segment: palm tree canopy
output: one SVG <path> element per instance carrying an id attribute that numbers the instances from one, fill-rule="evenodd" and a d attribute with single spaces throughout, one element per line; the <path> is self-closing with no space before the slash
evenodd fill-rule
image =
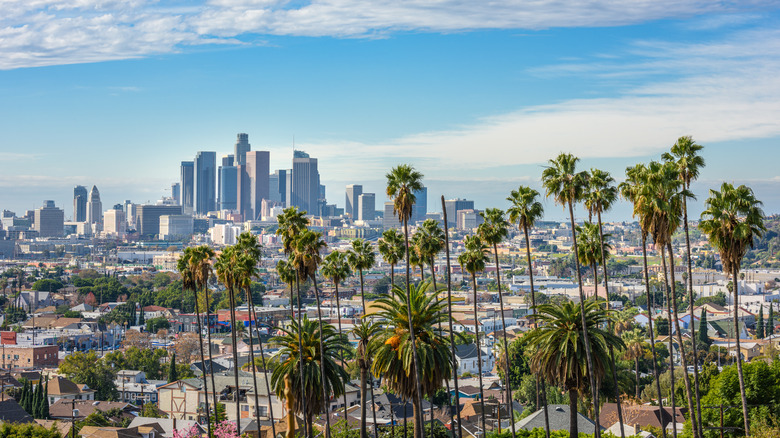
<path id="1" fill-rule="evenodd" d="M 517 190 L 513 190 L 507 200 L 511 202 L 512 206 L 507 211 L 509 221 L 513 223 L 517 223 L 521 229 L 528 228 L 533 228 L 536 222 L 542 218 L 544 211 L 542 204 L 538 201 L 539 196 L 539 192 L 527 186 L 519 186 Z"/>
<path id="2" fill-rule="evenodd" d="M 371 363 L 371 359 L 374 355 L 378 344 L 370 341 L 384 330 L 380 324 L 364 317 L 360 321 L 351 331 L 352 334 L 358 342 L 357 349 L 357 357 L 360 362 L 363 362 L 359 365 L 364 369 L 369 367 Z"/>
<path id="3" fill-rule="evenodd" d="M 278 227 L 275 233 L 280 236 L 282 240 L 282 246 L 285 253 L 289 256 L 294 249 L 294 240 L 299 233 L 308 226 L 309 220 L 305 217 L 306 211 L 300 211 L 295 207 L 290 207 L 283 210 L 283 213 L 277 217 Z"/>
<path id="4" fill-rule="evenodd" d="M 591 213 L 596 214 L 605 212 L 609 210 L 617 199 L 618 189 L 614 184 L 614 180 L 608 172 L 598 169 L 592 168 L 588 178 L 588 189 L 585 198 L 585 206 Z"/>
<path id="5" fill-rule="evenodd" d="M 259 263 L 262 255 L 262 245 L 260 244 L 257 236 L 249 232 L 244 232 L 239 235 L 237 240 L 236 247 L 240 248 L 240 250 L 248 254 Z"/>
<path id="6" fill-rule="evenodd" d="M 465 249 L 458 257 L 458 261 L 462 268 L 468 272 L 473 276 L 477 273 L 484 271 L 487 260 L 487 255 L 486 253 L 489 249 L 479 236 L 466 236 L 465 241 Z"/>
<path id="7" fill-rule="evenodd" d="M 194 275 L 194 279 L 198 288 L 201 289 L 207 284 L 212 271 L 212 267 L 211 262 L 215 254 L 213 249 L 205 245 L 202 245 L 191 249 L 191 253 L 189 261 L 190 265 L 190 269 Z"/>
<path id="8" fill-rule="evenodd" d="M 378 249 L 385 262 L 392 265 L 396 265 L 403 259 L 405 252 L 404 236 L 394 227 L 383 232 L 382 236 L 378 241 Z"/>
<path id="9" fill-rule="evenodd" d="M 645 337 L 640 329 L 636 328 L 634 329 L 623 333 L 621 337 L 626 349 L 624 355 L 625 359 L 632 360 L 642 357 L 644 353 Z"/>
<path id="10" fill-rule="evenodd" d="M 588 266 L 601 263 L 602 259 L 602 252 L 598 225 L 591 222 L 586 222 L 581 226 L 577 226 L 577 244 L 578 256 L 581 263 Z M 608 259 L 610 254 L 609 250 L 613 247 L 605 240 L 612 235 L 606 232 L 604 235 L 604 260 Z"/>
<path id="11" fill-rule="evenodd" d="M 320 350 L 320 335 L 319 322 L 304 315 L 300 327 L 295 319 L 291 320 L 289 328 L 280 328 L 283 334 L 270 339 L 269 343 L 280 347 L 273 357 L 277 364 L 274 368 L 271 377 L 271 386 L 279 399 L 285 399 L 285 377 L 289 375 L 294 397 L 292 410 L 303 415 L 302 394 L 305 394 L 306 406 L 309 414 L 321 412 L 327 402 L 323 397 L 322 387 L 324 383 L 327 393 L 332 393 L 334 398 L 344 393 L 344 382 L 349 380 L 348 374 L 339 364 L 340 353 L 346 351 L 348 343 L 346 337 L 338 333 L 331 324 L 322 323 L 322 350 Z M 324 359 L 325 380 L 321 380 L 320 363 Z M 299 361 L 303 366 L 303 389 L 301 385 L 301 368 Z"/>
<path id="12" fill-rule="evenodd" d="M 324 258 L 321 270 L 323 276 L 328 279 L 334 282 L 334 284 L 338 284 L 350 276 L 352 272 L 345 253 L 337 251 L 333 251 Z"/>
<path id="13" fill-rule="evenodd" d="M 286 260 L 281 260 L 277 262 L 276 269 L 281 281 L 291 286 L 291 288 L 297 276 L 294 266 Z"/>
<path id="14" fill-rule="evenodd" d="M 565 153 L 561 153 L 554 159 L 549 161 L 549 165 L 544 170 L 542 176 L 542 182 L 548 197 L 553 196 L 556 202 L 565 207 L 569 202 L 574 203 L 579 202 L 584 195 L 587 184 L 587 172 L 576 172 L 576 165 L 579 159 L 571 154 Z"/>
<path id="15" fill-rule="evenodd" d="M 195 290 L 196 286 L 195 279 L 193 272 L 190 268 L 190 260 L 192 256 L 192 248 L 187 246 L 177 261 L 177 269 L 182 277 L 182 285 L 184 290 Z"/>
<path id="16" fill-rule="evenodd" d="M 643 164 L 636 164 L 635 166 L 626 168 L 626 180 L 618 185 L 622 197 L 633 204 L 633 216 L 637 218 L 641 229 L 645 237 L 649 234 L 651 226 L 652 212 L 649 201 L 649 191 L 645 190 L 647 177 L 647 167 Z"/>
<path id="17" fill-rule="evenodd" d="M 711 245 L 719 251 L 725 272 L 732 272 L 735 267 L 739 268 L 741 261 L 748 249 L 752 248 L 755 238 L 761 237 L 766 230 L 763 220 L 764 216 L 761 207 L 762 203 L 756 199 L 751 188 L 741 185 L 735 188 L 732 184 L 724 182 L 720 191 L 710 190 L 710 196 L 705 203 L 705 210 L 702 214 L 699 226 L 702 232 L 708 236 Z"/>
<path id="18" fill-rule="evenodd" d="M 445 239 L 444 232 L 436 221 L 432 219 L 426 219 L 416 231 L 414 237 L 415 249 L 419 256 L 422 260 L 429 263 L 440 252 L 444 249 Z"/>
<path id="19" fill-rule="evenodd" d="M 423 189 L 422 181 L 423 175 L 411 166 L 406 164 L 395 166 L 386 176 L 387 180 L 386 194 L 394 201 L 393 213 L 397 215 L 400 223 L 411 218 L 412 208 L 416 200 L 414 193 Z"/>
<path id="20" fill-rule="evenodd" d="M 692 180 L 698 179 L 701 168 L 705 166 L 705 161 L 703 157 L 697 153 L 703 149 L 703 146 L 696 143 L 691 136 L 683 136 L 678 139 L 671 149 L 671 152 L 664 153 L 662 156 L 663 160 L 674 164 L 677 168 L 680 180 L 684 183 L 685 187 L 689 188 Z"/>
<path id="21" fill-rule="evenodd" d="M 645 204 L 642 208 L 649 213 L 649 230 L 656 244 L 664 246 L 670 241 L 671 237 L 680 225 L 682 221 L 683 211 L 683 197 L 693 197 L 690 191 L 684 188 L 683 183 L 677 177 L 677 169 L 673 163 L 661 163 L 654 161 L 648 165 L 645 175 L 641 198 Z"/>
<path id="22" fill-rule="evenodd" d="M 235 280 L 236 276 L 235 262 L 237 254 L 237 249 L 233 246 L 228 246 L 218 255 L 214 266 L 216 271 L 218 280 L 229 290 L 233 289 L 236 284 Z"/>
<path id="23" fill-rule="evenodd" d="M 347 252 L 347 261 L 354 271 L 362 271 L 370 269 L 375 265 L 376 259 L 376 255 L 370 242 L 359 237 L 351 242 L 351 248 Z"/>
<path id="24" fill-rule="evenodd" d="M 571 301 L 567 301 L 561 305 L 546 304 L 537 306 L 536 313 L 540 326 L 526 335 L 527 342 L 533 347 L 534 352 L 531 359 L 531 369 L 548 380 L 569 389 L 576 389 L 584 394 L 588 384 L 587 369 L 588 370 L 582 319 L 581 306 Z M 609 319 L 609 312 L 593 300 L 586 300 L 584 304 L 586 325 L 593 359 L 593 374 L 597 381 L 602 380 L 611 365 L 609 347 L 620 349 L 624 348 L 624 343 L 619 337 L 608 331 L 603 330 Z"/>
<path id="25" fill-rule="evenodd" d="M 497 208 L 487 208 L 484 212 L 480 212 L 480 214 L 483 218 L 484 222 L 478 226 L 477 232 L 485 244 L 491 246 L 501 243 L 508 235 L 508 229 L 510 224 L 506 220 L 504 211 Z"/>
<path id="26" fill-rule="evenodd" d="M 416 396 L 417 388 L 414 377 L 412 342 L 409 333 L 408 306 L 411 311 L 418 357 L 420 362 L 420 385 L 423 395 L 431 396 L 444 385 L 445 380 L 452 374 L 452 367 L 449 337 L 449 332 L 446 328 L 448 322 L 447 303 L 438 290 L 428 294 L 429 282 L 424 282 L 419 285 L 411 285 L 407 294 L 406 288 L 395 287 L 393 298 L 385 295 L 374 302 L 379 311 L 376 316 L 384 320 L 384 331 L 372 339 L 376 346 L 376 353 L 371 368 L 372 373 L 378 377 L 383 374 L 388 387 L 408 401 Z"/>
<path id="27" fill-rule="evenodd" d="M 321 233 L 307 229 L 305 229 L 300 232 L 295 240 L 291 262 L 298 274 L 300 280 L 314 279 L 317 270 L 322 261 L 321 253 L 328 244 L 324 241 Z"/>

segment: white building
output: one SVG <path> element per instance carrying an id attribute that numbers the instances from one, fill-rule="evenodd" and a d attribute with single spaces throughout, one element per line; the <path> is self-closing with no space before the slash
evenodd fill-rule
<path id="1" fill-rule="evenodd" d="M 123 236 L 126 232 L 126 226 L 125 213 L 121 210 L 112 209 L 104 212 L 103 219 L 103 232 L 108 235 Z"/>
<path id="2" fill-rule="evenodd" d="M 194 220 L 192 216 L 186 215 L 161 215 L 159 221 L 160 240 L 174 240 L 191 236 L 193 234 L 194 226 Z"/>
<path id="3" fill-rule="evenodd" d="M 243 227 L 229 224 L 217 224 L 209 230 L 212 243 L 218 245 L 234 245 L 236 242 L 239 235 L 243 232 Z"/>

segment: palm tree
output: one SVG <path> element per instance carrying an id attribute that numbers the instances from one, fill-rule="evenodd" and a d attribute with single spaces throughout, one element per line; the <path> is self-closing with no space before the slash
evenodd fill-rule
<path id="1" fill-rule="evenodd" d="M 471 275 L 474 295 L 474 317 L 478 370 L 481 412 L 485 412 L 484 401 L 484 394 L 482 378 L 482 354 L 479 336 L 478 303 L 476 273 L 484 271 L 487 260 L 486 252 L 490 250 L 479 236 L 467 236 L 465 239 L 465 250 L 458 256 L 458 261 L 463 270 L 467 271 Z M 482 414 L 482 430 L 486 432 L 486 425 L 485 416 Z"/>
<path id="2" fill-rule="evenodd" d="M 328 246 L 323 239 L 321 233 L 305 229 L 298 236 L 293 255 L 293 263 L 296 267 L 298 274 L 298 281 L 311 279 L 313 283 L 317 305 L 317 314 L 319 322 L 319 332 L 324 333 L 323 328 L 320 296 L 316 278 L 316 273 L 322 261 L 321 252 Z M 326 385 L 322 385 L 322 395 L 324 402 L 326 426 L 325 434 L 326 438 L 330 436 L 329 394 L 327 391 Z M 320 368 L 322 380 L 325 380 L 325 365 L 324 361 L 320 361 Z M 320 336 L 320 350 L 324 352 L 323 339 Z"/>
<path id="3" fill-rule="evenodd" d="M 202 328 L 196 291 L 197 287 L 194 273 L 190 268 L 190 263 L 192 256 L 192 247 L 185 248 L 182 256 L 177 261 L 177 268 L 182 278 L 182 283 L 183 291 L 191 291 L 196 294 L 195 307 L 196 318 L 198 329 L 198 336 L 202 375 L 205 397 L 206 418 L 207 422 L 209 436 L 211 436 L 211 422 L 208 418 L 210 411 L 208 397 L 208 389 L 204 356 L 203 351 L 204 347 L 203 343 Z M 213 384 L 211 389 L 216 393 Z"/>
<path id="4" fill-rule="evenodd" d="M 509 349 L 506 335 L 507 327 L 505 320 L 503 300 L 501 289 L 501 279 L 497 245 L 508 237 L 508 229 L 510 225 L 506 220 L 504 211 L 496 208 L 488 208 L 483 212 L 479 212 L 485 221 L 479 225 L 477 232 L 486 245 L 492 246 L 493 250 L 496 270 L 497 294 L 498 292 L 500 311 L 501 315 L 503 344 L 505 356 L 506 370 L 506 401 L 508 410 L 512 419 L 514 414 L 512 403 L 511 389 L 509 373 Z M 512 435 L 515 435 L 515 422 L 510 420 Z"/>
<path id="5" fill-rule="evenodd" d="M 672 147 L 670 153 L 664 153 L 662 157 L 665 161 L 674 163 L 678 171 L 678 177 L 686 189 L 690 190 L 690 185 L 692 181 L 698 178 L 701 168 L 705 166 L 705 160 L 699 153 L 704 147 L 695 143 L 691 136 L 682 136 Z M 693 293 L 691 251 L 687 210 L 687 199 L 683 197 L 683 224 L 685 230 L 688 279 L 689 315 L 692 322 L 694 320 L 693 309 Z M 694 368 L 694 383 L 699 435 L 700 438 L 703 432 L 702 424 L 698 366 Z M 691 338 L 696 340 L 695 328 L 691 324 Z M 693 358 L 697 357 L 695 341 L 692 345 Z"/>
<path id="6" fill-rule="evenodd" d="M 538 201 L 539 196 L 539 192 L 529 187 L 520 185 L 517 190 L 513 190 L 507 200 L 513 204 L 507 211 L 510 223 L 517 223 L 519 228 L 523 229 L 526 246 L 526 250 L 532 307 L 535 313 L 536 305 L 533 277 L 533 269 L 531 257 L 529 229 L 533 227 L 537 221 L 542 218 L 544 211 L 542 204 Z M 545 398 L 546 394 L 544 379 L 537 379 L 537 396 L 536 405 L 539 406 L 539 393 Z M 545 429 L 546 437 L 549 438 L 549 418 L 546 401 L 543 406 L 545 419 Z M 535 318 L 532 327 L 536 327 Z M 538 391 L 541 384 L 542 390 Z"/>
<path id="7" fill-rule="evenodd" d="M 325 278 L 330 279 L 334 284 L 338 323 L 338 334 L 342 333 L 341 315 L 339 297 L 339 284 L 351 275 L 351 269 L 345 254 L 342 252 L 334 251 L 327 255 L 324 259 L 321 270 L 322 274 Z M 347 418 L 348 405 L 345 390 L 344 395 L 344 418 Z M 342 364 L 345 362 L 341 352 L 339 358 Z"/>
<path id="8" fill-rule="evenodd" d="M 582 319 L 582 327 L 588 327 L 586 319 L 585 299 L 578 255 L 573 203 L 581 201 L 587 182 L 587 175 L 583 172 L 576 172 L 576 165 L 579 159 L 570 154 L 562 153 L 555 159 L 549 161 L 549 166 L 543 171 L 542 180 L 548 197 L 553 196 L 556 202 L 563 206 L 568 206 L 572 231 L 572 241 L 577 275 L 580 300 L 580 315 Z M 595 438 L 600 438 L 599 403 L 595 377 L 593 372 L 588 372 L 594 405 Z M 588 370 L 593 370 L 594 365 L 589 338 L 588 330 L 583 331 Z"/>
<path id="9" fill-rule="evenodd" d="M 198 301 L 198 291 L 202 292 L 205 299 L 204 305 L 204 310 L 206 314 L 204 326 L 206 330 L 209 360 L 209 372 L 211 380 L 213 404 L 216 410 L 218 397 L 216 393 L 213 366 L 213 360 L 211 344 L 211 324 L 209 298 L 210 292 L 208 288 L 208 282 L 212 274 L 212 261 L 215 255 L 214 250 L 205 245 L 201 245 L 192 249 L 190 260 L 190 269 L 193 273 L 196 287 L 196 305 Z M 205 375 L 205 364 L 203 364 L 203 371 Z M 206 398 L 209 394 L 206 390 Z"/>
<path id="10" fill-rule="evenodd" d="M 372 322 L 364 316 L 360 323 L 353 328 L 352 333 L 358 341 L 357 352 L 357 360 L 360 371 L 361 389 L 361 427 L 360 434 L 361 438 L 367 438 L 366 409 L 367 400 L 366 395 L 370 365 L 377 345 L 370 341 L 383 330 L 379 324 Z M 376 432 L 376 419 L 374 416 L 374 429 Z M 372 396 L 372 408 L 374 403 Z"/>
<path id="11" fill-rule="evenodd" d="M 352 248 L 347 251 L 347 260 L 351 268 L 359 273 L 361 292 L 361 299 L 363 315 L 365 316 L 367 311 L 365 302 L 364 291 L 364 284 L 363 271 L 369 269 L 374 266 L 375 262 L 376 256 L 370 243 L 364 239 L 360 238 L 352 241 Z M 374 397 L 373 382 L 371 378 L 368 382 L 371 386 L 371 401 L 374 429 L 374 436 L 376 437 L 378 433 L 377 428 L 375 399 Z M 364 407 L 367 402 L 367 399 L 363 398 L 360 402 Z M 366 387 L 360 389 L 365 393 Z M 361 381 L 361 384 L 366 383 Z"/>
<path id="12" fill-rule="evenodd" d="M 624 347 L 623 341 L 613 333 L 601 329 L 608 323 L 609 312 L 601 307 L 596 301 L 588 300 L 578 305 L 569 301 L 559 305 L 544 304 L 537 307 L 536 318 L 543 324 L 526 334 L 527 341 L 534 351 L 531 360 L 531 369 L 549 381 L 554 382 L 569 392 L 570 429 L 570 438 L 578 437 L 577 416 L 578 394 L 585 393 L 588 383 L 584 375 L 589 374 L 590 379 L 599 381 L 606 373 L 611 364 L 608 352 L 609 346 L 620 349 Z M 592 366 L 587 365 L 587 358 L 582 357 L 582 350 L 591 352 Z"/>
<path id="13" fill-rule="evenodd" d="M 376 316 L 386 321 L 385 330 L 372 341 L 377 345 L 371 369 L 374 376 L 383 375 L 388 387 L 406 400 L 412 399 L 415 418 L 422 418 L 422 406 L 420 402 L 423 395 L 433 396 L 444 385 L 444 381 L 452 372 L 452 365 L 447 339 L 448 333 L 438 328 L 441 322 L 445 322 L 448 317 L 445 300 L 438 291 L 428 292 L 430 283 L 422 283 L 407 290 L 396 288 L 394 297 L 386 295 L 374 302 L 380 310 Z M 415 375 L 414 370 L 409 366 L 416 354 L 421 362 L 417 361 L 423 371 L 420 375 Z M 414 437 L 419 438 L 423 436 L 422 423 L 416 423 Z M 416 339 L 411 336 L 412 329 L 417 334 Z M 408 318 L 410 313 L 414 315 L 413 319 Z"/>
<path id="14" fill-rule="evenodd" d="M 598 299 L 598 274 L 597 265 L 601 264 L 608 256 L 611 245 L 607 243 L 603 245 L 601 244 L 598 227 L 595 223 L 586 222 L 581 226 L 576 226 L 577 236 L 578 257 L 581 263 L 590 266 L 594 277 L 594 298 Z"/>
<path id="15" fill-rule="evenodd" d="M 235 246 L 228 246 L 219 255 L 216 260 L 215 267 L 219 281 L 225 286 L 228 296 L 230 309 L 232 350 L 235 388 L 234 391 L 234 401 L 236 405 L 236 414 L 237 430 L 241 430 L 240 423 L 241 416 L 240 407 L 240 390 L 238 376 L 238 352 L 237 333 L 235 307 L 236 307 L 235 294 L 238 287 L 237 274 L 237 260 L 239 252 Z"/>
<path id="16" fill-rule="evenodd" d="M 699 227 L 708 237 L 711 245 L 719 251 L 724 270 L 732 274 L 734 300 L 734 328 L 738 327 L 738 319 L 739 297 L 738 289 L 740 264 L 747 250 L 753 246 L 754 239 L 761 237 L 766 230 L 763 221 L 764 215 L 761 209 L 762 203 L 756 199 L 751 188 L 741 185 L 735 188 L 732 184 L 723 182 L 720 191 L 710 190 L 710 196 L 705 203 L 705 207 Z M 737 367 L 738 371 L 746 437 L 750 435 L 749 423 L 741 354 L 737 353 Z M 736 340 L 736 351 L 740 352 L 740 342 L 738 334 Z"/>
<path id="17" fill-rule="evenodd" d="M 307 428 L 311 427 L 314 415 L 324 409 L 329 403 L 328 399 L 323 399 L 323 394 L 332 393 L 336 397 L 340 396 L 346 388 L 344 382 L 349 380 L 348 373 L 336 362 L 348 345 L 346 337 L 337 332 L 331 324 L 319 324 L 304 315 L 299 326 L 296 320 L 292 320 L 289 328 L 278 328 L 285 334 L 271 338 L 270 343 L 279 346 L 279 350 L 273 355 L 278 365 L 272 370 L 271 384 L 278 398 L 287 400 L 285 392 L 285 378 L 289 377 L 289 382 L 291 387 L 293 411 L 305 418 Z M 302 369 L 305 376 L 298 376 Z M 322 331 L 318 328 L 322 325 Z"/>
<path id="18" fill-rule="evenodd" d="M 653 360 L 653 371 L 658 397 L 658 406 L 663 411 L 663 405 L 660 386 L 660 376 L 657 367 L 657 356 L 655 348 L 655 340 L 653 327 L 654 307 L 653 297 L 650 291 L 649 275 L 647 257 L 647 238 L 651 228 L 650 224 L 652 216 L 651 204 L 646 189 L 647 169 L 642 163 L 626 169 L 626 180 L 618 186 L 622 197 L 630 201 L 633 205 L 633 216 L 638 218 L 641 232 L 643 255 L 643 269 L 648 308 L 648 315 L 649 335 Z M 666 438 L 666 429 L 662 428 L 663 438 Z"/>
<path id="19" fill-rule="evenodd" d="M 640 398 L 640 393 L 639 388 L 640 384 L 639 379 L 639 358 L 643 357 L 645 341 L 640 329 L 636 328 L 635 329 L 622 333 L 622 339 L 626 346 L 624 357 L 628 360 L 635 360 L 635 375 L 636 379 L 635 390 L 635 395 L 638 401 Z"/>
<path id="20" fill-rule="evenodd" d="M 409 238 L 408 221 L 411 217 L 413 206 L 416 200 L 414 193 L 423 189 L 422 181 L 423 175 L 409 165 L 403 164 L 395 167 L 386 175 L 387 181 L 386 193 L 393 201 L 393 214 L 398 216 L 399 222 L 403 223 L 406 255 L 406 295 L 411 295 Z M 412 352 L 411 358 L 414 371 L 416 390 L 412 392 L 417 396 L 416 403 L 421 407 L 422 395 L 421 369 L 416 347 L 415 332 L 411 307 L 407 307 L 407 321 Z M 417 412 L 415 416 L 415 436 L 419 438 L 424 436 L 422 412 Z"/>
<path id="21" fill-rule="evenodd" d="M 391 228 L 383 232 L 382 237 L 378 241 L 378 249 L 383 258 L 386 263 L 390 264 L 391 268 L 390 275 L 391 284 L 390 289 L 392 294 L 395 285 L 394 278 L 394 269 L 397 264 L 403 260 L 405 248 L 404 246 L 403 235 L 395 229 Z"/>
<path id="22" fill-rule="evenodd" d="M 457 370 L 456 348 L 454 337 L 452 310 L 452 297 L 451 272 L 449 242 L 448 220 L 446 210 L 445 196 L 441 195 L 441 200 L 443 216 L 444 232 L 444 247 L 446 255 L 447 278 L 447 302 L 449 329 L 449 335 L 451 350 L 451 358 L 453 365 L 453 378 L 455 394 L 455 408 L 458 426 L 458 437 L 462 438 L 462 425 L 460 411 L 460 404 L 458 380 Z M 395 435 L 393 430 L 393 436 Z"/>

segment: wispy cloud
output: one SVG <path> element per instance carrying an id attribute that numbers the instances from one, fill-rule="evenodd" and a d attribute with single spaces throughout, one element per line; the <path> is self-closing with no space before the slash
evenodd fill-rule
<path id="1" fill-rule="evenodd" d="M 427 0 L 381 0 L 369 2 L 358 0 L 314 0 L 298 5 L 285 0 L 212 0 L 184 7 L 151 0 L 0 0 L 0 69 L 4 69 L 134 58 L 179 51 L 191 45 L 214 44 L 242 44 L 242 38 L 261 35 L 356 37 L 378 37 L 404 31 L 453 32 L 483 29 L 539 29 L 561 27 L 617 26 L 665 18 L 679 18 L 702 14 L 727 14 L 740 13 L 743 20 L 756 8 L 777 7 L 776 2 L 769 0 L 747 0 L 739 2 L 720 2 L 660 0 L 654 1 L 616 2 L 608 0 L 574 0 L 562 2 L 556 0 L 485 2 L 461 0 L 442 0 L 434 2 Z"/>

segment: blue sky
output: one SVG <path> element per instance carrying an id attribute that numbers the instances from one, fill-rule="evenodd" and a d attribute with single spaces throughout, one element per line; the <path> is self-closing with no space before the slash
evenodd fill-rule
<path id="1" fill-rule="evenodd" d="M 53 199 L 71 216 L 73 185 L 99 186 L 105 207 L 129 198 L 138 203 L 159 199 L 177 178 L 179 161 L 192 159 L 198 150 L 215 150 L 220 155 L 230 153 L 237 132 L 248 132 L 253 149 L 271 150 L 272 168 L 290 168 L 292 142 L 318 158 L 329 201 L 343 205 L 345 183 L 362 183 L 382 199 L 384 172 L 397 163 L 410 162 L 426 175 L 431 211 L 440 195 L 475 199 L 478 208 L 507 206 L 504 199 L 519 183 L 538 187 L 544 162 L 564 150 L 582 157 L 582 166 L 608 169 L 620 181 L 626 166 L 655 159 L 682 135 L 691 135 L 704 146 L 707 165 L 694 189 L 700 201 L 723 180 L 751 185 L 769 213 L 780 212 L 780 29 L 779 2 L 625 1 L 602 0 L 474 2 L 459 0 L 357 1 L 216 0 L 203 2 L 128 0 L 4 1 L 0 29 L 0 207 L 17 211 L 38 207 L 44 199 Z M 629 206 L 618 205 L 608 219 L 629 220 Z M 563 210 L 547 202 L 548 218 L 563 219 Z"/>

